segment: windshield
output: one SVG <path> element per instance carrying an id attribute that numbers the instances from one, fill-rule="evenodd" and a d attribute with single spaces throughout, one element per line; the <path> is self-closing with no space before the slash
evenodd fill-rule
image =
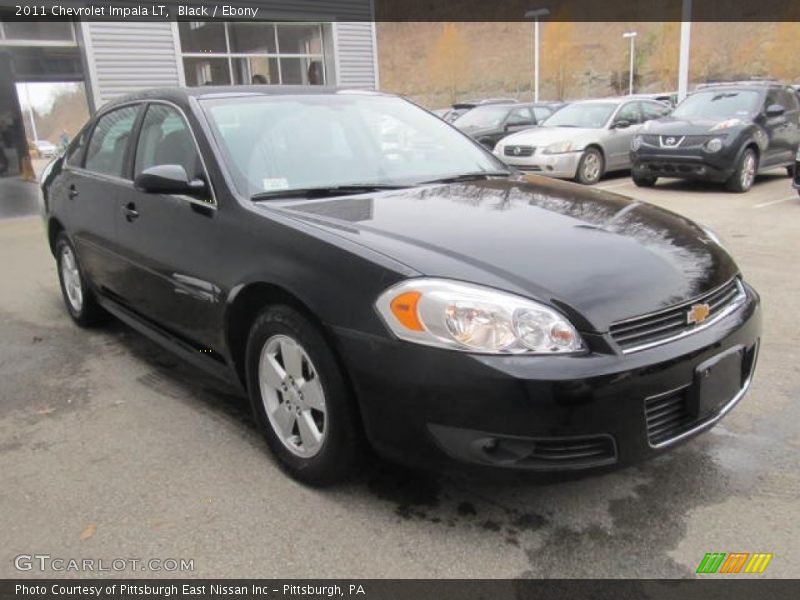
<path id="1" fill-rule="evenodd" d="M 672 116 L 681 118 L 694 117 L 726 118 L 731 117 L 742 117 L 756 112 L 760 98 L 760 92 L 753 90 L 731 91 L 732 90 L 718 91 L 709 90 L 695 93 L 688 97 L 673 111 Z"/>
<path id="2" fill-rule="evenodd" d="M 213 126 L 215 135 L 240 192 L 247 195 L 325 187 L 372 184 L 376 186 L 406 185 L 464 173 L 495 173 L 505 170 L 502 163 L 441 120 L 405 100 L 395 97 L 340 93 L 334 94 L 283 95 L 201 100 Z"/>
<path id="3" fill-rule="evenodd" d="M 600 128 L 604 127 L 617 105 L 612 103 L 606 103 L 593 102 L 589 103 L 575 103 L 567 105 L 556 112 L 543 123 L 544 126 L 555 127 Z"/>
<path id="4" fill-rule="evenodd" d="M 480 129 L 498 128 L 509 112 L 509 107 L 493 106 L 490 105 L 477 107 L 467 112 L 458 118 L 454 123 L 455 126 L 463 129 L 467 128 Z"/>

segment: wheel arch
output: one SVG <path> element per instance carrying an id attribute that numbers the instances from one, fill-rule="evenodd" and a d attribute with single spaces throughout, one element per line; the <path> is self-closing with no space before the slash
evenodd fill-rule
<path id="1" fill-rule="evenodd" d="M 62 223 L 55 217 L 51 217 L 48 221 L 47 230 L 48 241 L 51 252 L 55 257 L 55 251 L 56 241 L 60 233 L 64 231 L 65 229 Z"/>
<path id="2" fill-rule="evenodd" d="M 243 285 L 235 289 L 229 297 L 224 318 L 224 331 L 225 341 L 237 378 L 244 388 L 247 389 L 246 368 L 246 353 L 247 341 L 252 324 L 265 307 L 272 305 L 287 305 L 301 313 L 315 325 L 329 344 L 346 374 L 346 369 L 339 358 L 337 346 L 325 324 L 308 303 L 297 294 L 280 285 L 264 281 L 255 281 Z"/>

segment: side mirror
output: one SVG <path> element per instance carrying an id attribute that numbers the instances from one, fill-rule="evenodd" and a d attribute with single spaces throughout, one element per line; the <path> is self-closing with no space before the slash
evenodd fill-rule
<path id="1" fill-rule="evenodd" d="M 779 104 L 774 104 L 767 107 L 766 112 L 767 117 L 776 117 L 780 116 L 784 114 L 786 109 L 783 105 Z"/>
<path id="2" fill-rule="evenodd" d="M 134 183 L 135 188 L 141 192 L 159 194 L 179 194 L 195 196 L 202 192 L 206 189 L 206 183 L 200 179 L 190 180 L 183 165 L 167 164 L 154 166 L 145 170 L 136 177 Z"/>
<path id="3" fill-rule="evenodd" d="M 631 124 L 629 120 L 621 119 L 616 121 L 612 124 L 612 128 L 617 129 L 622 129 L 630 127 Z"/>

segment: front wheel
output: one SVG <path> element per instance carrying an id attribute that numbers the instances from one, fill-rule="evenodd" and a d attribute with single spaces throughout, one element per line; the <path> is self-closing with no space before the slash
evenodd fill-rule
<path id="1" fill-rule="evenodd" d="M 752 148 L 748 148 L 742 154 L 733 173 L 726 183 L 726 187 L 729 191 L 737 193 L 743 193 L 749 191 L 754 182 L 758 167 L 758 159 L 756 153 Z"/>
<path id="2" fill-rule="evenodd" d="M 346 480 L 357 470 L 361 457 L 359 419 L 343 372 L 333 352 L 317 327 L 301 313 L 287 306 L 273 306 L 265 309 L 256 320 L 249 334 L 246 357 L 248 390 L 254 414 L 270 448 L 284 470 L 301 482 L 313 485 L 328 485 Z"/>
<path id="3" fill-rule="evenodd" d="M 658 178 L 654 176 L 650 176 L 639 174 L 633 171 L 632 177 L 634 184 L 638 187 L 651 187 L 655 186 Z"/>
<path id="4" fill-rule="evenodd" d="M 56 240 L 55 251 L 60 285 L 64 302 L 70 316 L 76 324 L 82 327 L 88 327 L 101 323 L 105 315 L 103 309 L 99 306 L 80 266 L 75 250 L 65 233 L 61 233 Z"/>
<path id="5" fill-rule="evenodd" d="M 593 185 L 599 181 L 604 171 L 604 159 L 602 154 L 597 148 L 587 148 L 584 152 L 579 162 L 575 178 L 576 181 L 585 185 Z"/>

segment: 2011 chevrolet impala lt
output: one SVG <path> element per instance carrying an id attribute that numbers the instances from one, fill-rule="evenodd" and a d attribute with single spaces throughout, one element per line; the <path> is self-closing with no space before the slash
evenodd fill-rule
<path id="1" fill-rule="evenodd" d="M 211 372 L 228 378 L 248 393 L 258 423 L 279 463 L 294 477 L 316 485 L 340 480 L 352 472 L 368 446 L 397 461 L 437 468 L 468 464 L 541 471 L 586 469 L 626 464 L 655 454 L 714 425 L 744 396 L 753 375 L 760 337 L 759 299 L 715 234 L 677 214 L 615 194 L 511 171 L 480 145 L 431 114 L 396 96 L 318 87 L 263 87 L 155 90 L 123 98 L 101 109 L 43 176 L 47 228 L 67 310 L 77 324 L 88 327 L 108 312 Z"/>

